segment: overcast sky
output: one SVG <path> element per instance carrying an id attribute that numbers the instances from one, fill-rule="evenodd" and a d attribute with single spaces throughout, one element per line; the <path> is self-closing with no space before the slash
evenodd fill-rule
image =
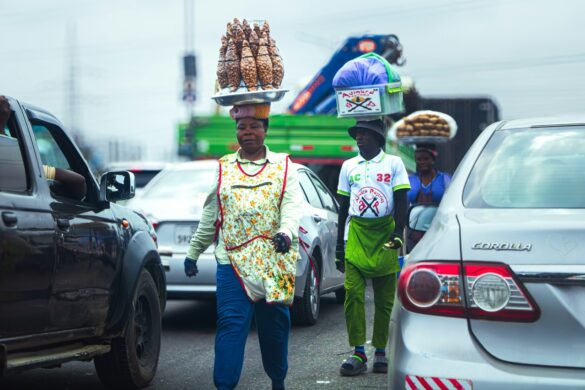
<path id="1" fill-rule="evenodd" d="M 198 99 L 195 113 L 206 114 L 216 109 L 211 99 L 220 39 L 227 21 L 233 18 L 267 19 L 284 59 L 285 73 L 283 87 L 291 90 L 282 103 L 275 106 L 273 111 L 283 111 L 299 89 L 314 76 L 346 38 L 366 33 L 398 35 L 408 63 L 397 71 L 413 78 L 422 96 L 490 96 L 497 100 L 503 119 L 584 112 L 585 95 L 585 2 L 578 0 L 401 0 L 337 0 L 255 1 L 195 0 L 194 46 L 198 61 Z M 0 92 L 48 109 L 68 125 L 75 121 L 87 139 L 100 144 L 115 139 L 142 146 L 150 159 L 168 157 L 175 153 L 176 124 L 187 119 L 187 110 L 181 101 L 182 75 L 181 58 L 185 50 L 185 0 L 28 0 L 12 1 L 0 0 L 0 31 L 2 38 Z M 74 63 L 77 96 L 75 110 L 68 104 L 71 57 Z M 68 31 L 76 31 L 75 45 L 70 44 Z M 76 47 L 74 56 L 68 49 Z"/>

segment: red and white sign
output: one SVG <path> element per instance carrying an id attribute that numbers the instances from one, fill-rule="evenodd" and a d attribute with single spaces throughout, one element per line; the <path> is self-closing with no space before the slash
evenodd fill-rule
<path id="1" fill-rule="evenodd" d="M 407 375 L 405 382 L 405 388 L 408 390 L 428 390 L 432 389 L 443 390 L 472 390 L 473 388 L 472 380 L 447 378 L 431 377 L 424 377 L 411 375 Z"/>
<path id="2" fill-rule="evenodd" d="M 337 91 L 338 115 L 368 114 L 379 113 L 382 111 L 380 97 L 380 92 L 378 88 L 360 88 L 362 89 L 341 90 Z"/>
<path id="3" fill-rule="evenodd" d="M 355 200 L 360 217 L 380 217 L 388 214 L 388 200 L 383 192 L 374 187 L 364 187 L 355 195 Z"/>

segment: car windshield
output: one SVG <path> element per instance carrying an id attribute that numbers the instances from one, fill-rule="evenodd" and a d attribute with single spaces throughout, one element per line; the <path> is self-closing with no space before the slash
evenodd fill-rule
<path id="1" fill-rule="evenodd" d="M 192 169 L 188 170 L 182 169 L 180 170 L 171 170 L 163 171 L 158 178 L 145 188 L 145 191 L 140 198 L 151 199 L 193 198 L 201 194 L 209 192 L 214 178 L 215 169 Z"/>
<path id="2" fill-rule="evenodd" d="M 585 208 L 585 139 L 585 127 L 578 126 L 566 127 L 556 127 L 504 130 L 495 132 L 482 152 L 475 165 L 465 186 L 463 197 L 464 206 L 472 208 Z"/>

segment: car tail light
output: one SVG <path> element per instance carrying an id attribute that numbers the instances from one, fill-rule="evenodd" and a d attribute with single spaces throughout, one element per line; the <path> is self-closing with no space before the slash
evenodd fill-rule
<path id="1" fill-rule="evenodd" d="M 158 238 L 156 233 L 157 227 L 158 229 L 159 224 L 158 220 L 151 218 L 148 219 L 150 226 L 150 234 L 154 242 L 158 245 Z"/>
<path id="2" fill-rule="evenodd" d="M 499 263 L 465 263 L 464 270 L 467 283 L 469 313 L 471 318 L 479 318 L 508 321 L 531 322 L 536 321 L 540 315 L 540 310 L 528 292 L 520 281 L 516 279 L 513 272 L 507 265 Z"/>
<path id="3" fill-rule="evenodd" d="M 460 268 L 458 263 L 450 263 L 428 262 L 408 265 L 401 272 L 399 280 L 398 293 L 405 308 L 411 311 L 440 315 L 461 316 L 465 315 L 464 306 L 462 300 L 460 277 Z"/>
<path id="4" fill-rule="evenodd" d="M 404 307 L 408 310 L 426 314 L 442 315 L 504 321 L 532 322 L 537 320 L 540 314 L 538 307 L 524 287 L 514 276 L 513 272 L 507 265 L 500 263 L 486 263 L 474 262 L 464 263 L 463 269 L 459 263 L 449 262 L 421 262 L 414 264 L 410 264 L 402 270 L 399 280 L 398 294 Z M 465 280 L 465 285 L 460 281 Z"/>
<path id="5" fill-rule="evenodd" d="M 159 221 L 155 219 L 151 218 L 150 217 L 149 221 L 151 224 L 154 230 L 157 230 L 159 225 Z"/>

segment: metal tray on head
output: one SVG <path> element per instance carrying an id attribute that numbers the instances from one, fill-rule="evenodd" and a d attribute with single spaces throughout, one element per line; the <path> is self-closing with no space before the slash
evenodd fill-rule
<path id="1" fill-rule="evenodd" d="M 280 89 L 273 90 L 268 90 L 227 93 L 220 93 L 212 97 L 216 102 L 218 104 L 222 106 L 228 106 L 248 104 L 270 103 L 281 100 L 288 90 Z"/>
<path id="2" fill-rule="evenodd" d="M 445 136 L 407 136 L 403 137 L 396 137 L 397 142 L 407 144 L 431 143 L 442 143 L 450 141 L 450 138 Z"/>

